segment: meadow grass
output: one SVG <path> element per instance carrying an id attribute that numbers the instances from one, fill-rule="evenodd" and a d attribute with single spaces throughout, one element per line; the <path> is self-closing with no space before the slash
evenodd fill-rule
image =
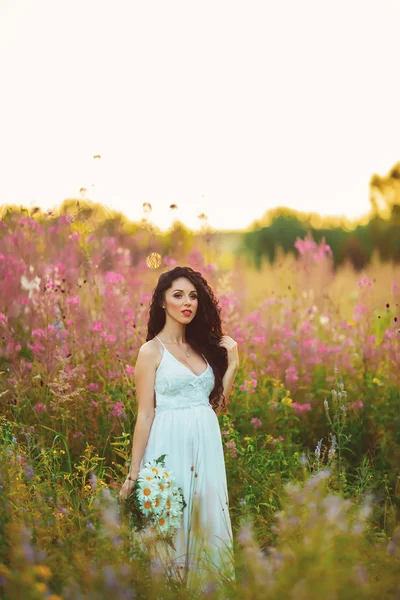
<path id="1" fill-rule="evenodd" d="M 374 262 L 366 272 L 355 273 L 348 265 L 334 272 L 328 251 L 309 240 L 299 240 L 300 256 L 278 254 L 276 265 L 263 264 L 257 272 L 238 257 L 232 269 L 223 270 L 210 248 L 206 260 L 202 248 L 163 258 L 159 268 L 149 269 L 144 258 L 137 261 L 117 237 L 81 236 L 78 224 L 60 218 L 51 231 L 28 219 L 3 229 L 0 244 L 0 274 L 5 282 L 0 291 L 0 404 L 0 596 L 7 599 L 190 598 L 255 598 L 307 600 L 315 598 L 400 598 L 400 539 L 399 516 L 400 484 L 400 338 L 399 333 L 400 267 Z M 236 578 L 234 582 L 212 575 L 203 590 L 190 589 L 169 577 L 138 546 L 117 498 L 127 471 L 137 410 L 134 382 L 134 366 L 138 349 L 145 340 L 148 304 L 158 274 L 177 260 L 201 271 L 219 296 L 225 331 L 239 343 L 240 365 L 227 413 L 219 416 L 225 455 L 234 540 Z"/>

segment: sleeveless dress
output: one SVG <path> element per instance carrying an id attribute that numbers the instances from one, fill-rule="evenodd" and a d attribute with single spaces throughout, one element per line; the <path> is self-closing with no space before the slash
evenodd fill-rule
<path id="1" fill-rule="evenodd" d="M 146 462 L 166 453 L 165 466 L 174 473 L 177 483 L 181 488 L 187 505 L 183 510 L 180 527 L 173 538 L 175 552 L 169 545 L 161 561 L 166 571 L 186 581 L 187 585 L 198 584 L 211 568 L 219 579 L 234 580 L 233 553 L 233 543 L 223 446 L 218 419 L 209 401 L 209 396 L 215 384 L 214 373 L 208 362 L 205 371 L 198 376 L 172 355 L 157 336 L 155 336 L 164 348 L 162 358 L 156 372 L 155 385 L 156 403 L 155 414 L 146 448 L 140 466 L 140 470 Z"/>

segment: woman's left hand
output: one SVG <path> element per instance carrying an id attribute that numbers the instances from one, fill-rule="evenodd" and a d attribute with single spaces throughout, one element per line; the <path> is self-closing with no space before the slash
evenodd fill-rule
<path id="1" fill-rule="evenodd" d="M 224 347 L 227 351 L 228 366 L 232 366 L 233 367 L 238 368 L 239 365 L 238 346 L 237 342 L 230 337 L 225 335 L 221 339 L 219 343 L 220 346 Z"/>

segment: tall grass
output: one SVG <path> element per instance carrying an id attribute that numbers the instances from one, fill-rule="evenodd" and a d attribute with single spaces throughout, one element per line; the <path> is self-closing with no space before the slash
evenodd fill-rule
<path id="1" fill-rule="evenodd" d="M 162 257 L 158 269 L 135 253 L 141 240 L 83 233 L 79 222 L 63 217 L 46 226 L 28 218 L 0 223 L 0 337 L 0 428 L 0 596 L 8 599 L 143 598 L 231 597 L 236 598 L 399 598 L 400 403 L 399 267 L 373 263 L 369 272 L 355 273 L 347 266 L 335 273 L 328 248 L 308 238 L 297 241 L 298 257 L 280 255 L 275 265 L 264 264 L 258 273 L 238 259 L 232 270 L 223 270 L 209 245 L 206 260 L 201 247 Z M 117 499 L 127 469 L 137 409 L 134 382 L 136 354 L 145 337 L 150 295 L 160 271 L 177 262 L 201 270 L 219 296 L 226 332 L 238 341 L 241 362 L 227 414 L 219 416 L 229 485 L 230 511 L 234 533 L 236 578 L 232 582 L 210 574 L 207 582 L 197 589 L 172 579 L 138 547 Z"/>

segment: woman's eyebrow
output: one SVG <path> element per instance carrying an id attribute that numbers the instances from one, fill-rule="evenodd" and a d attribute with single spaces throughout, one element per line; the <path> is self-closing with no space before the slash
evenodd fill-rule
<path id="1" fill-rule="evenodd" d="M 191 290 L 190 294 L 191 293 L 197 293 L 197 291 L 195 290 Z M 183 290 L 177 289 L 176 289 L 173 291 L 178 291 L 183 292 Z"/>

